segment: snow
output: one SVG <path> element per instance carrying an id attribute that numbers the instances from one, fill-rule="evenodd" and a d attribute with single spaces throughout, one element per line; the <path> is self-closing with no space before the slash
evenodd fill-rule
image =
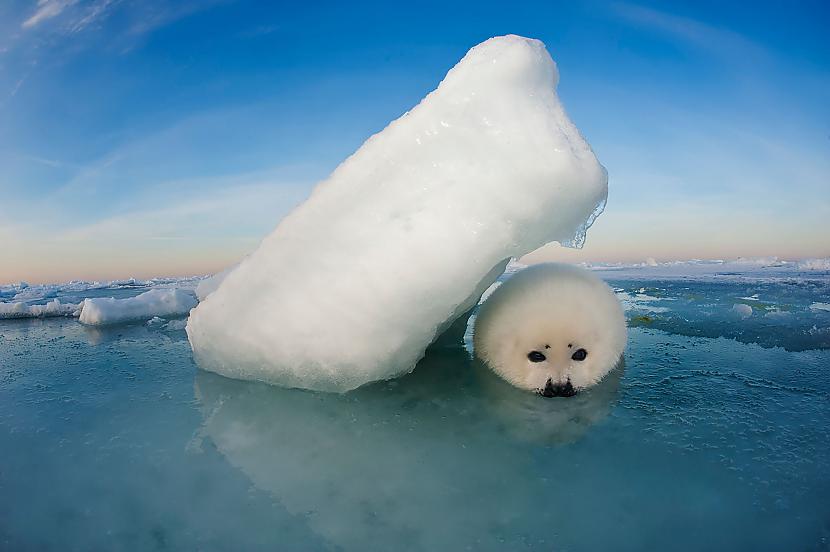
<path id="1" fill-rule="evenodd" d="M 149 320 L 155 317 L 176 316 L 186 315 L 197 303 L 194 296 L 180 289 L 152 289 L 137 296 L 124 299 L 106 298 L 88 298 L 84 300 L 79 322 L 88 325 L 104 325 L 139 320 Z"/>
<path id="2" fill-rule="evenodd" d="M 504 270 L 507 262 L 552 241 L 580 247 L 586 230 L 601 211 L 607 194 L 607 173 L 565 113 L 556 93 L 558 70 L 541 42 L 516 36 L 495 37 L 473 48 L 420 104 L 373 137 L 315 188 L 310 198 L 280 222 L 276 229 L 192 313 L 186 329 L 199 366 L 233 378 L 261 380 L 279 385 L 331 391 L 344 391 L 409 372 L 436 336 L 471 307 Z"/>

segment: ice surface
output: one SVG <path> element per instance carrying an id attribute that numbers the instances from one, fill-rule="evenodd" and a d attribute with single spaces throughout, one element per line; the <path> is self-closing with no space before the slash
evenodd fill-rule
<path id="1" fill-rule="evenodd" d="M 470 308 L 503 271 L 506 263 L 551 241 L 581 245 L 585 230 L 601 209 L 607 194 L 607 174 L 561 106 L 555 90 L 558 78 L 557 68 L 541 42 L 516 36 L 493 38 L 473 48 L 420 104 L 370 139 L 315 189 L 309 199 L 285 218 L 253 254 L 246 259 L 192 313 L 186 329 L 199 365 L 227 376 L 320 390 L 346 391 L 372 381 L 390 378 L 410 371 L 436 336 Z"/>
<path id="2" fill-rule="evenodd" d="M 633 279 L 635 271 L 605 271 L 597 272 L 612 284 L 626 311 L 629 326 L 657 329 L 674 334 L 703 337 L 725 337 L 766 347 L 779 347 L 793 351 L 830 348 L 830 311 L 821 307 L 830 303 L 830 275 L 811 272 L 775 272 L 762 278 L 758 273 L 708 275 L 705 279 L 698 273 L 681 280 L 676 273 L 668 277 L 652 276 L 647 270 L 639 270 L 640 279 Z"/>
<path id="3" fill-rule="evenodd" d="M 137 296 L 124 299 L 106 298 L 90 298 L 84 300 L 80 317 L 80 322 L 88 325 L 102 325 L 120 323 L 128 321 L 152 319 L 154 317 L 177 316 L 186 315 L 197 303 L 195 297 L 189 293 L 178 289 L 152 289 Z"/>

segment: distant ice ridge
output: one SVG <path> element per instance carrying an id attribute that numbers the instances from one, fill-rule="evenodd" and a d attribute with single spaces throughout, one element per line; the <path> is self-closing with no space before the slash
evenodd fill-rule
<path id="1" fill-rule="evenodd" d="M 184 289 L 193 289 L 208 276 L 189 276 L 187 277 L 158 277 L 145 280 L 132 278 L 107 281 L 73 281 L 55 284 L 29 284 L 25 282 L 21 282 L 14 284 L 0 285 L 0 301 L 18 301 L 22 302 L 35 301 L 71 294 L 81 294 L 94 290 L 115 290 L 162 287 L 174 287 Z"/>
<path id="2" fill-rule="evenodd" d="M 830 271 L 830 258 L 811 259 L 796 261 L 783 260 L 776 257 L 740 257 L 734 260 L 712 259 L 698 259 L 658 262 L 651 257 L 640 263 L 581 263 L 582 266 L 591 270 L 613 272 L 613 278 L 626 277 L 626 273 L 638 278 L 647 274 L 652 277 L 681 278 L 689 278 L 715 276 L 735 276 L 790 277 L 798 275 L 820 275 Z"/>
<path id="3" fill-rule="evenodd" d="M 89 298 L 84 300 L 79 319 L 81 323 L 89 325 L 100 325 L 111 324 L 135 320 L 146 320 L 154 317 L 177 316 L 186 315 L 197 303 L 196 297 L 180 289 L 152 289 L 137 296 L 125 299 L 105 298 Z"/>
<path id="4" fill-rule="evenodd" d="M 80 317 L 86 304 L 92 305 L 89 314 L 81 320 L 96 320 L 95 324 L 107 324 L 148 319 L 156 315 L 165 316 L 181 316 L 196 304 L 191 292 L 182 290 L 191 290 L 204 280 L 204 276 L 179 278 L 152 278 L 148 280 L 127 279 L 101 282 L 72 281 L 67 283 L 31 285 L 25 282 L 8 285 L 0 285 L 0 320 L 7 319 L 61 317 Z M 146 289 L 160 292 L 144 298 L 145 310 L 136 309 L 136 302 L 129 298 L 97 298 L 84 300 L 82 296 L 91 293 L 95 294 L 109 290 L 117 294 Z M 191 306 L 171 309 L 171 300 L 157 300 L 164 296 L 174 297 L 176 303 Z M 112 306 L 106 307 L 106 313 L 98 312 L 105 303 Z M 191 301 L 183 300 L 181 294 L 190 297 Z M 132 317 L 127 311 L 142 314 Z"/>
<path id="5" fill-rule="evenodd" d="M 495 37 L 473 48 L 421 103 L 373 137 L 315 188 L 310 198 L 280 222 L 276 229 L 192 312 L 186 329 L 197 360 L 202 367 L 233 378 L 260 380 L 284 386 L 343 392 L 372 381 L 391 378 L 410 371 L 436 336 L 470 308 L 503 271 L 509 261 L 552 241 L 581 246 L 586 229 L 601 211 L 607 195 L 607 173 L 565 113 L 555 91 L 558 79 L 557 68 L 541 42 L 516 36 Z"/>
<path id="6" fill-rule="evenodd" d="M 809 259 L 803 260 L 798 262 L 797 265 L 800 270 L 811 271 L 830 271 L 830 258 L 817 258 L 815 259 Z"/>

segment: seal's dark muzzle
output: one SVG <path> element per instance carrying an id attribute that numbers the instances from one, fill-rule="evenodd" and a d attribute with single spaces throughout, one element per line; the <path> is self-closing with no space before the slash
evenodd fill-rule
<path id="1" fill-rule="evenodd" d="M 576 391 L 570 381 L 563 384 L 553 384 L 551 379 L 548 379 L 544 388 L 540 393 L 543 397 L 571 397 L 575 395 Z"/>

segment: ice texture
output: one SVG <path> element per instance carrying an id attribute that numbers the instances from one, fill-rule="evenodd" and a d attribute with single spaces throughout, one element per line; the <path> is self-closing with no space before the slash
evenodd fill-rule
<path id="1" fill-rule="evenodd" d="M 541 42 L 517 36 L 495 37 L 473 48 L 417 106 L 370 139 L 315 188 L 309 199 L 282 220 L 275 230 L 192 312 L 186 329 L 199 366 L 226 376 L 318 390 L 344 391 L 411 371 L 430 343 L 457 318 L 474 306 L 483 292 L 499 277 L 508 261 L 553 241 L 580 246 L 586 229 L 601 210 L 607 195 L 607 173 L 562 107 L 556 93 L 558 69 Z"/>
<path id="2" fill-rule="evenodd" d="M 79 322 L 88 325 L 104 325 L 139 320 L 148 320 L 154 317 L 177 316 L 185 315 L 197 304 L 197 300 L 191 293 L 178 289 L 152 289 L 137 296 L 124 299 L 106 298 L 88 298 L 84 300 Z"/>

